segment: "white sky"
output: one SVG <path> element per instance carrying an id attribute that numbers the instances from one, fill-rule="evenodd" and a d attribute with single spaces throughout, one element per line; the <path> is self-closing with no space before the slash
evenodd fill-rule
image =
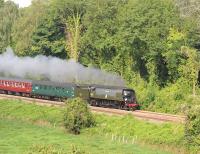
<path id="1" fill-rule="evenodd" d="M 19 7 L 26 7 L 30 5 L 31 5 L 31 0 L 11 0 L 14 1 L 17 5 L 18 3 Z"/>

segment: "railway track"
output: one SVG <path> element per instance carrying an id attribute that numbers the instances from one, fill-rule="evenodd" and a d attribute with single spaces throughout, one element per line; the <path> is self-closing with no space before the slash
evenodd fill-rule
<path id="1" fill-rule="evenodd" d="M 186 116 L 174 115 L 170 114 L 160 113 L 153 112 L 140 110 L 134 111 L 128 111 L 116 109 L 105 108 L 99 107 L 95 107 L 91 106 L 91 110 L 94 112 L 103 113 L 111 115 L 120 115 L 118 116 L 125 115 L 132 115 L 137 118 L 146 120 L 150 121 L 161 122 L 169 122 L 180 123 L 184 123 L 186 119 Z M 0 94 L 0 99 L 13 99 L 22 100 L 29 103 L 34 103 L 39 105 L 52 106 L 56 106 L 61 107 L 59 106 L 64 106 L 64 103 L 62 102 L 53 101 L 40 99 L 25 97 L 10 95 Z"/>

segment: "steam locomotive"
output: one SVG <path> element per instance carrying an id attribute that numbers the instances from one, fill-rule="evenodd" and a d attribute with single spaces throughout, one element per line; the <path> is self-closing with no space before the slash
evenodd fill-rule
<path id="1" fill-rule="evenodd" d="M 55 100 L 65 100 L 71 98 L 79 97 L 85 100 L 87 100 L 90 105 L 94 106 L 109 107 L 122 109 L 131 110 L 139 109 L 139 104 L 137 104 L 135 92 L 133 89 L 131 89 L 124 87 L 110 86 L 78 84 L 70 83 L 64 83 L 45 81 L 26 80 L 20 79 L 16 79 L 6 78 L 0 77 L 0 93 L 5 94 L 17 95 L 27 97 L 31 97 L 44 99 Z"/>

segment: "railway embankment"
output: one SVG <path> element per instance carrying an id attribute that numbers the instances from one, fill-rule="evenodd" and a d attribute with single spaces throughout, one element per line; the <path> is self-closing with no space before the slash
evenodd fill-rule
<path id="1" fill-rule="evenodd" d="M 111 141 L 115 143 L 143 145 L 148 146 L 155 149 L 161 149 L 166 152 L 173 153 L 185 153 L 183 137 L 184 137 L 184 128 L 183 124 L 176 124 L 168 122 L 166 123 L 151 123 L 147 121 L 143 121 L 135 119 L 132 115 L 120 116 L 109 116 L 102 114 L 95 114 L 95 117 L 97 124 L 94 128 L 84 129 L 82 133 L 91 136 L 97 135 L 99 136 L 103 136 Z M 13 119 L 17 121 L 21 121 L 26 122 L 33 124 L 56 128 L 62 128 L 63 124 L 63 112 L 64 108 L 59 108 L 55 106 L 40 106 L 36 104 L 29 104 L 19 100 L 7 100 L 3 99 L 5 100 L 0 100 L 0 117 L 6 119 Z"/>
<path id="2" fill-rule="evenodd" d="M 187 116 L 176 115 L 160 113 L 145 111 L 139 110 L 132 112 L 134 111 L 128 111 L 116 109 L 105 108 L 99 107 L 95 107 L 91 106 L 91 110 L 94 112 L 103 113 L 109 115 L 120 115 L 118 116 L 130 115 L 134 116 L 136 118 L 146 120 L 150 122 L 168 122 L 181 123 L 185 123 L 186 117 Z M 60 107 L 64 106 L 64 103 L 62 102 L 53 101 L 40 99 L 32 98 L 28 97 L 24 97 L 11 95 L 0 94 L 0 99 L 7 99 L 18 100 L 22 100 L 29 103 L 34 103 L 40 105 L 51 106 L 55 106 Z"/>

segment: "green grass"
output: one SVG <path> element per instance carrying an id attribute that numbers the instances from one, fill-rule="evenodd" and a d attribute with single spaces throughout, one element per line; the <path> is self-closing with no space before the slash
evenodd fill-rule
<path id="1" fill-rule="evenodd" d="M 15 119 L 26 120 L 32 121 L 32 122 L 40 120 L 48 121 L 50 123 L 54 125 L 58 125 L 62 123 L 62 115 L 63 117 L 62 109 L 59 109 L 55 107 L 37 106 L 39 105 L 25 103 L 21 101 L 15 100 L 17 101 L 9 100 L 0 100 L 0 116 L 3 117 L 14 117 Z"/>
<path id="2" fill-rule="evenodd" d="M 177 124 L 166 123 L 160 124 L 155 124 L 135 119 L 130 115 L 131 116 L 127 116 L 121 117 L 113 116 L 97 115 L 96 118 L 98 123 L 98 127 L 91 128 L 87 131 L 91 131 L 91 133 L 95 133 L 104 134 L 108 133 L 127 137 L 134 137 L 139 139 L 137 140 L 145 141 L 149 143 L 165 144 L 178 146 L 183 144 L 184 129 L 182 124 Z"/>
<path id="3" fill-rule="evenodd" d="M 72 144 L 87 152 L 98 154 L 106 153 L 106 154 L 110 153 L 117 154 L 127 154 L 131 153 L 138 154 L 167 154 L 167 152 L 162 152 L 157 150 L 145 148 L 134 144 L 126 143 L 120 143 L 116 141 L 112 141 L 110 138 L 106 138 L 98 135 L 90 135 L 82 134 L 77 136 L 65 133 L 62 129 L 55 128 L 44 126 L 38 126 L 33 124 L 22 122 L 10 120 L 0 119 L 0 153 L 5 154 L 9 153 L 12 154 L 18 153 L 20 154 L 24 153 L 30 149 L 34 145 L 54 145 L 60 149 L 64 149 L 62 150 L 69 154 L 72 148 Z"/>
<path id="4" fill-rule="evenodd" d="M 179 124 L 172 124 L 168 123 L 160 124 L 155 124 L 143 121 L 137 120 L 129 116 L 121 117 L 113 116 L 99 115 L 95 115 L 97 123 L 97 127 L 87 130 L 92 133 L 95 132 L 95 133 L 104 134 L 108 133 L 112 134 L 125 136 L 130 137 L 134 136 L 142 140 L 146 140 L 153 143 L 164 143 L 181 144 L 183 139 L 184 131 L 183 125 Z M 24 103 L 20 101 L 16 101 L 0 100 L 0 117 L 9 117 L 21 120 L 27 120 L 31 122 L 43 121 L 47 121 L 54 126 L 58 126 L 62 125 L 63 113 L 63 109 L 54 107 L 39 106 L 34 104 L 30 104 Z"/>
<path id="5" fill-rule="evenodd" d="M 137 143 L 143 143 L 154 144 L 158 145 L 178 147 L 182 147 L 184 142 L 183 138 L 184 136 L 184 130 L 183 125 L 179 124 L 172 124 L 168 123 L 162 124 L 155 124 L 143 121 L 137 120 L 130 116 L 121 117 L 113 116 L 99 115 L 95 115 L 95 117 L 97 122 L 97 126 L 93 128 L 82 130 L 82 134 L 86 136 L 88 135 L 92 136 L 95 134 L 102 137 L 107 138 L 116 138 L 117 135 L 117 140 L 122 140 L 124 138 L 130 141 L 134 140 Z M 34 124 L 37 123 L 50 126 L 62 126 L 63 111 L 64 109 L 53 107 L 40 106 L 33 104 L 29 104 L 18 101 L 0 100 L 0 117 L 5 119 L 14 119 L 27 122 Z"/>

